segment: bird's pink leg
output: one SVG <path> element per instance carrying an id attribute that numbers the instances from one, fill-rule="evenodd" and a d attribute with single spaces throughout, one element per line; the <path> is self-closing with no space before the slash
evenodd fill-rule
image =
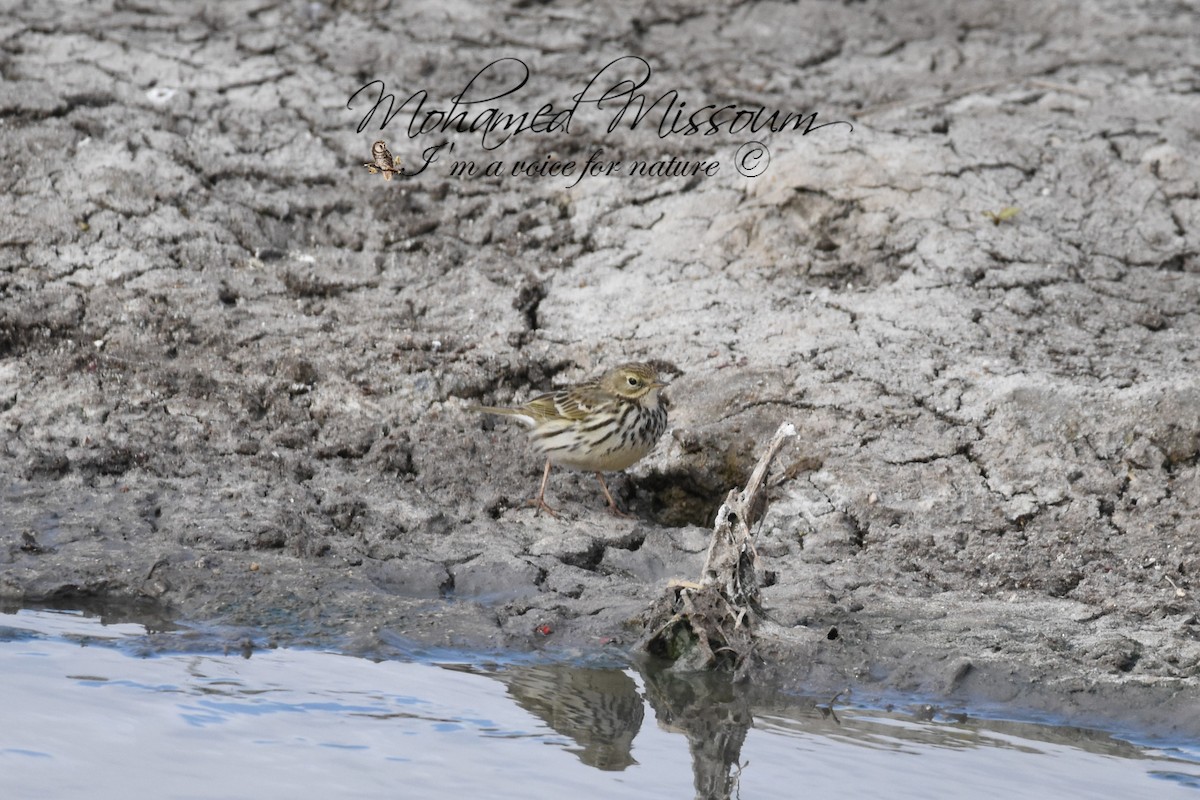
<path id="1" fill-rule="evenodd" d="M 538 495 L 537 497 L 529 501 L 529 505 L 536 507 L 539 512 L 543 509 L 547 511 L 552 517 L 558 518 L 558 513 L 546 503 L 544 499 L 544 495 L 548 481 L 551 467 L 551 461 L 547 459 L 543 477 Z"/>
<path id="2" fill-rule="evenodd" d="M 609 509 L 611 513 L 617 516 L 628 518 L 636 518 L 635 515 L 626 512 L 620 509 L 610 492 L 608 488 L 601 472 L 595 472 L 609 504 Z"/>

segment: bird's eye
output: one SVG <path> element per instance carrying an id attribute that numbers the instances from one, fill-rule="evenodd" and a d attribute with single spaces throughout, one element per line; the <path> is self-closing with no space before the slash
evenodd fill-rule
<path id="1" fill-rule="evenodd" d="M 630 376 L 627 378 L 629 386 L 634 387 L 638 386 L 639 382 L 638 378 L 634 376 Z"/>

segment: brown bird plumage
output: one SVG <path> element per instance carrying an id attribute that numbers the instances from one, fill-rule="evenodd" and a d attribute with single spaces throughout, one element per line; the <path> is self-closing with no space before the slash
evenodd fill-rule
<path id="1" fill-rule="evenodd" d="M 604 480 L 602 472 L 624 470 L 648 454 L 667 427 L 667 407 L 658 393 L 668 385 L 658 380 L 657 371 L 646 363 L 632 362 L 617 366 L 597 378 L 575 386 L 540 395 L 522 405 L 513 407 L 472 406 L 472 410 L 513 417 L 529 428 L 533 444 L 547 459 L 539 494 L 531 503 L 557 516 L 543 498 L 552 464 L 596 473 L 612 512 L 622 515 Z"/>

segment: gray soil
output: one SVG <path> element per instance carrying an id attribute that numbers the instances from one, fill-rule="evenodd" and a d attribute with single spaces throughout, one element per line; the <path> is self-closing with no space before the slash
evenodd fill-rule
<path id="1" fill-rule="evenodd" d="M 918 691 L 942 699 L 1138 721 L 1164 733 L 1200 728 L 1200 24 L 1188 4 L 1165 2 L 747 2 L 702 12 L 689 2 L 430 4 L 253 0 L 196 5 L 147 2 L 19 3 L 0 25 L 0 596 L 7 605 L 153 601 L 180 619 L 372 652 L 398 640 L 468 649 L 622 653 L 639 635 L 639 618 L 671 578 L 697 578 L 714 512 L 785 419 L 800 433 L 778 456 L 757 547 L 767 570 L 766 611 L 789 634 L 761 644 L 755 681 L 796 690 Z M 581 108 L 567 132 L 522 132 L 489 152 L 478 133 L 407 135 L 411 104 L 382 131 L 356 88 L 379 78 L 400 103 L 421 88 L 440 109 L 491 61 L 518 57 L 530 67 L 528 84 L 497 104 L 512 112 L 565 107 L 610 60 L 635 53 L 650 62 L 649 99 L 677 89 L 689 109 L 725 103 L 851 122 L 815 130 L 658 137 L 657 116 L 605 130 L 622 101 Z M 633 358 L 654 360 L 671 381 L 671 426 L 652 455 L 609 483 L 635 519 L 610 517 L 593 476 L 555 471 L 548 492 L 561 520 L 527 509 L 543 468 L 518 426 L 470 414 L 468 403 L 512 403 Z M 584 161 L 599 148 L 622 166 L 611 177 L 513 177 L 517 160 Z M 455 150 L 414 177 L 386 181 L 362 167 L 379 137 L 413 169 L 426 148 L 451 140 Z M 630 161 L 667 158 L 720 161 L 713 176 L 629 176 Z M 737 147 L 753 138 L 770 147 L 770 168 L 752 179 L 734 169 Z M 452 160 L 504 161 L 502 176 L 452 176 Z M 480 79 L 490 89 L 512 85 L 513 70 Z M 984 213 L 1020 209 L 997 224 Z"/>

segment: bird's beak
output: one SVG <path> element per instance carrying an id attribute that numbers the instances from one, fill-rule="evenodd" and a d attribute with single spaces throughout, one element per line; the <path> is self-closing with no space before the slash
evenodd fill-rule
<path id="1" fill-rule="evenodd" d="M 670 382 L 663 382 L 658 380 L 652 381 L 651 388 L 654 389 L 664 389 L 670 386 Z"/>

